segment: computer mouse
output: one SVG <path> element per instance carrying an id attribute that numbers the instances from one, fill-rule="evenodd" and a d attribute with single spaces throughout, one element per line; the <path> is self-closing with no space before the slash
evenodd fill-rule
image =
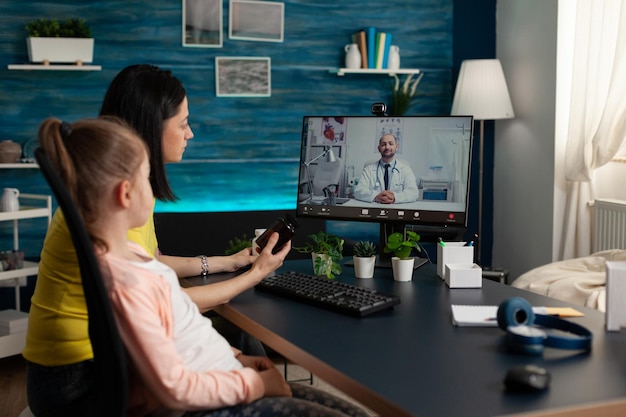
<path id="1" fill-rule="evenodd" d="M 508 370 L 504 380 L 505 387 L 510 391 L 521 392 L 528 392 L 545 390 L 549 386 L 551 377 L 550 373 L 544 368 L 534 365 L 523 365 L 513 367 Z"/>

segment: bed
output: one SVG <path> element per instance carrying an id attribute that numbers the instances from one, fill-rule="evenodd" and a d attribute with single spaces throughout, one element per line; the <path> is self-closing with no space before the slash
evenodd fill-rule
<path id="1" fill-rule="evenodd" d="M 602 312 L 606 312 L 606 292 L 605 288 L 606 276 L 605 261 L 626 261 L 626 250 L 613 249 L 594 253 L 589 256 L 556 262 L 535 268 L 519 276 L 511 285 L 515 287 L 561 300 L 596 309 Z"/>

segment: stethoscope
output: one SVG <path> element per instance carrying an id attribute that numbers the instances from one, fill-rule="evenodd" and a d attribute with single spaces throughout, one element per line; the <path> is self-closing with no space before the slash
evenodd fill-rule
<path id="1" fill-rule="evenodd" d="M 381 160 L 379 160 L 377 165 L 376 172 L 376 178 L 375 187 L 377 188 L 381 187 L 381 183 L 379 175 L 379 170 L 382 169 L 384 170 L 384 166 L 382 166 Z M 396 167 L 397 160 L 394 160 L 393 166 L 391 170 L 391 174 L 389 180 L 391 186 L 391 178 L 393 175 L 394 171 L 399 173 L 399 171 Z"/>

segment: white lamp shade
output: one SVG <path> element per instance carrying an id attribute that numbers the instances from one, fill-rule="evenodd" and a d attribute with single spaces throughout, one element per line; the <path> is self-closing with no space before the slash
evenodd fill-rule
<path id="1" fill-rule="evenodd" d="M 498 59 L 484 59 L 480 60 L 466 60 L 462 62 L 452 105 L 451 115 L 473 115 L 475 120 L 489 120 L 513 118 L 514 113 L 501 64 Z"/>

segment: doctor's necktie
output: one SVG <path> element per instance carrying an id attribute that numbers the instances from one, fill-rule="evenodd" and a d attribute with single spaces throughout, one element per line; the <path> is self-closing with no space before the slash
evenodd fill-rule
<path id="1" fill-rule="evenodd" d="M 388 163 L 384 165 L 385 169 L 384 176 L 384 180 L 385 190 L 388 190 L 389 188 L 389 171 L 390 163 L 389 165 Z"/>

